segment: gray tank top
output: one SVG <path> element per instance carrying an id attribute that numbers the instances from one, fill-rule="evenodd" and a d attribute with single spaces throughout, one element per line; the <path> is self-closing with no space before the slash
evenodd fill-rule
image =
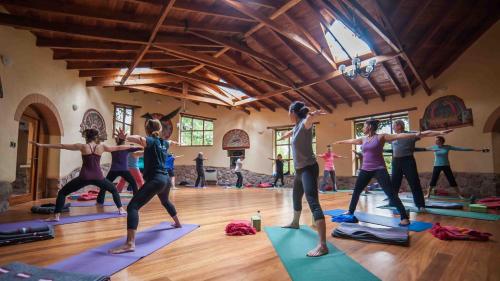
<path id="1" fill-rule="evenodd" d="M 309 130 L 305 128 L 305 118 L 297 123 L 294 127 L 292 131 L 291 141 L 292 153 L 294 164 L 295 169 L 301 169 L 308 166 L 312 165 L 316 163 L 316 158 L 313 151 L 312 141 L 313 139 L 313 131 L 312 126 Z"/>

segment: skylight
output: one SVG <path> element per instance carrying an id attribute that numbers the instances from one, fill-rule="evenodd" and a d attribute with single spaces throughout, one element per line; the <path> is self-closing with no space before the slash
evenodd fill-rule
<path id="1" fill-rule="evenodd" d="M 327 42 L 333 55 L 336 62 L 348 60 L 350 55 L 352 59 L 357 56 L 361 56 L 370 53 L 371 51 L 368 45 L 362 40 L 358 37 L 348 28 L 340 21 L 336 20 L 331 26 L 331 29 L 335 35 L 335 38 L 339 41 L 337 42 L 329 31 L 326 35 Z M 346 54 L 346 50 L 349 55 L 349 56 Z M 343 46 L 341 47 L 338 42 Z"/>
<path id="2" fill-rule="evenodd" d="M 218 86 L 221 90 L 230 95 L 239 99 L 242 99 L 247 96 L 245 93 L 240 90 L 235 89 L 227 87 L 222 86 Z M 225 80 L 221 79 L 220 78 L 219 82 L 226 83 L 227 83 Z"/>

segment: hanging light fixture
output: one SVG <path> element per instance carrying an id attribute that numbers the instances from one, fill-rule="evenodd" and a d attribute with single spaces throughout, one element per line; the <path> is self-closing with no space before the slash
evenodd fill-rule
<path id="1" fill-rule="evenodd" d="M 346 68 L 348 68 L 344 65 L 339 65 L 339 69 L 344 76 L 351 79 L 355 79 L 358 75 L 364 78 L 368 78 L 375 68 L 376 63 L 376 59 L 374 58 L 369 61 L 367 66 L 363 70 L 361 67 L 361 61 L 358 56 L 357 56 L 352 59 L 352 65 L 351 69 L 347 72 L 346 73 Z"/>

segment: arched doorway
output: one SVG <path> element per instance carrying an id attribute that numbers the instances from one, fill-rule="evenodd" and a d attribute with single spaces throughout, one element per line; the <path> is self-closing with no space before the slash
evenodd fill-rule
<path id="1" fill-rule="evenodd" d="M 14 119 L 19 122 L 17 145 L 16 174 L 16 180 L 12 183 L 13 191 L 9 200 L 10 204 L 14 205 L 42 198 L 49 196 L 51 187 L 57 186 L 57 181 L 59 177 L 59 150 L 51 150 L 39 149 L 30 143 L 31 141 L 45 143 L 49 142 L 56 143 L 60 142 L 62 133 L 62 123 L 58 113 L 55 107 L 46 97 L 36 94 L 28 96 L 22 100 L 15 113 Z"/>
<path id="2" fill-rule="evenodd" d="M 494 170 L 495 173 L 500 174 L 500 105 L 489 117 L 486 122 L 483 131 L 485 133 L 492 133 L 492 147 Z"/>

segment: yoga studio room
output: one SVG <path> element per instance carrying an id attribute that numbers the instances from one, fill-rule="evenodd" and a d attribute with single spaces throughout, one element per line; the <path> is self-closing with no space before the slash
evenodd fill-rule
<path id="1" fill-rule="evenodd" d="M 493 75 L 500 69 L 500 1 L 491 0 L 0 0 L 0 281 L 373 281 L 500 281 L 500 80 Z"/>

